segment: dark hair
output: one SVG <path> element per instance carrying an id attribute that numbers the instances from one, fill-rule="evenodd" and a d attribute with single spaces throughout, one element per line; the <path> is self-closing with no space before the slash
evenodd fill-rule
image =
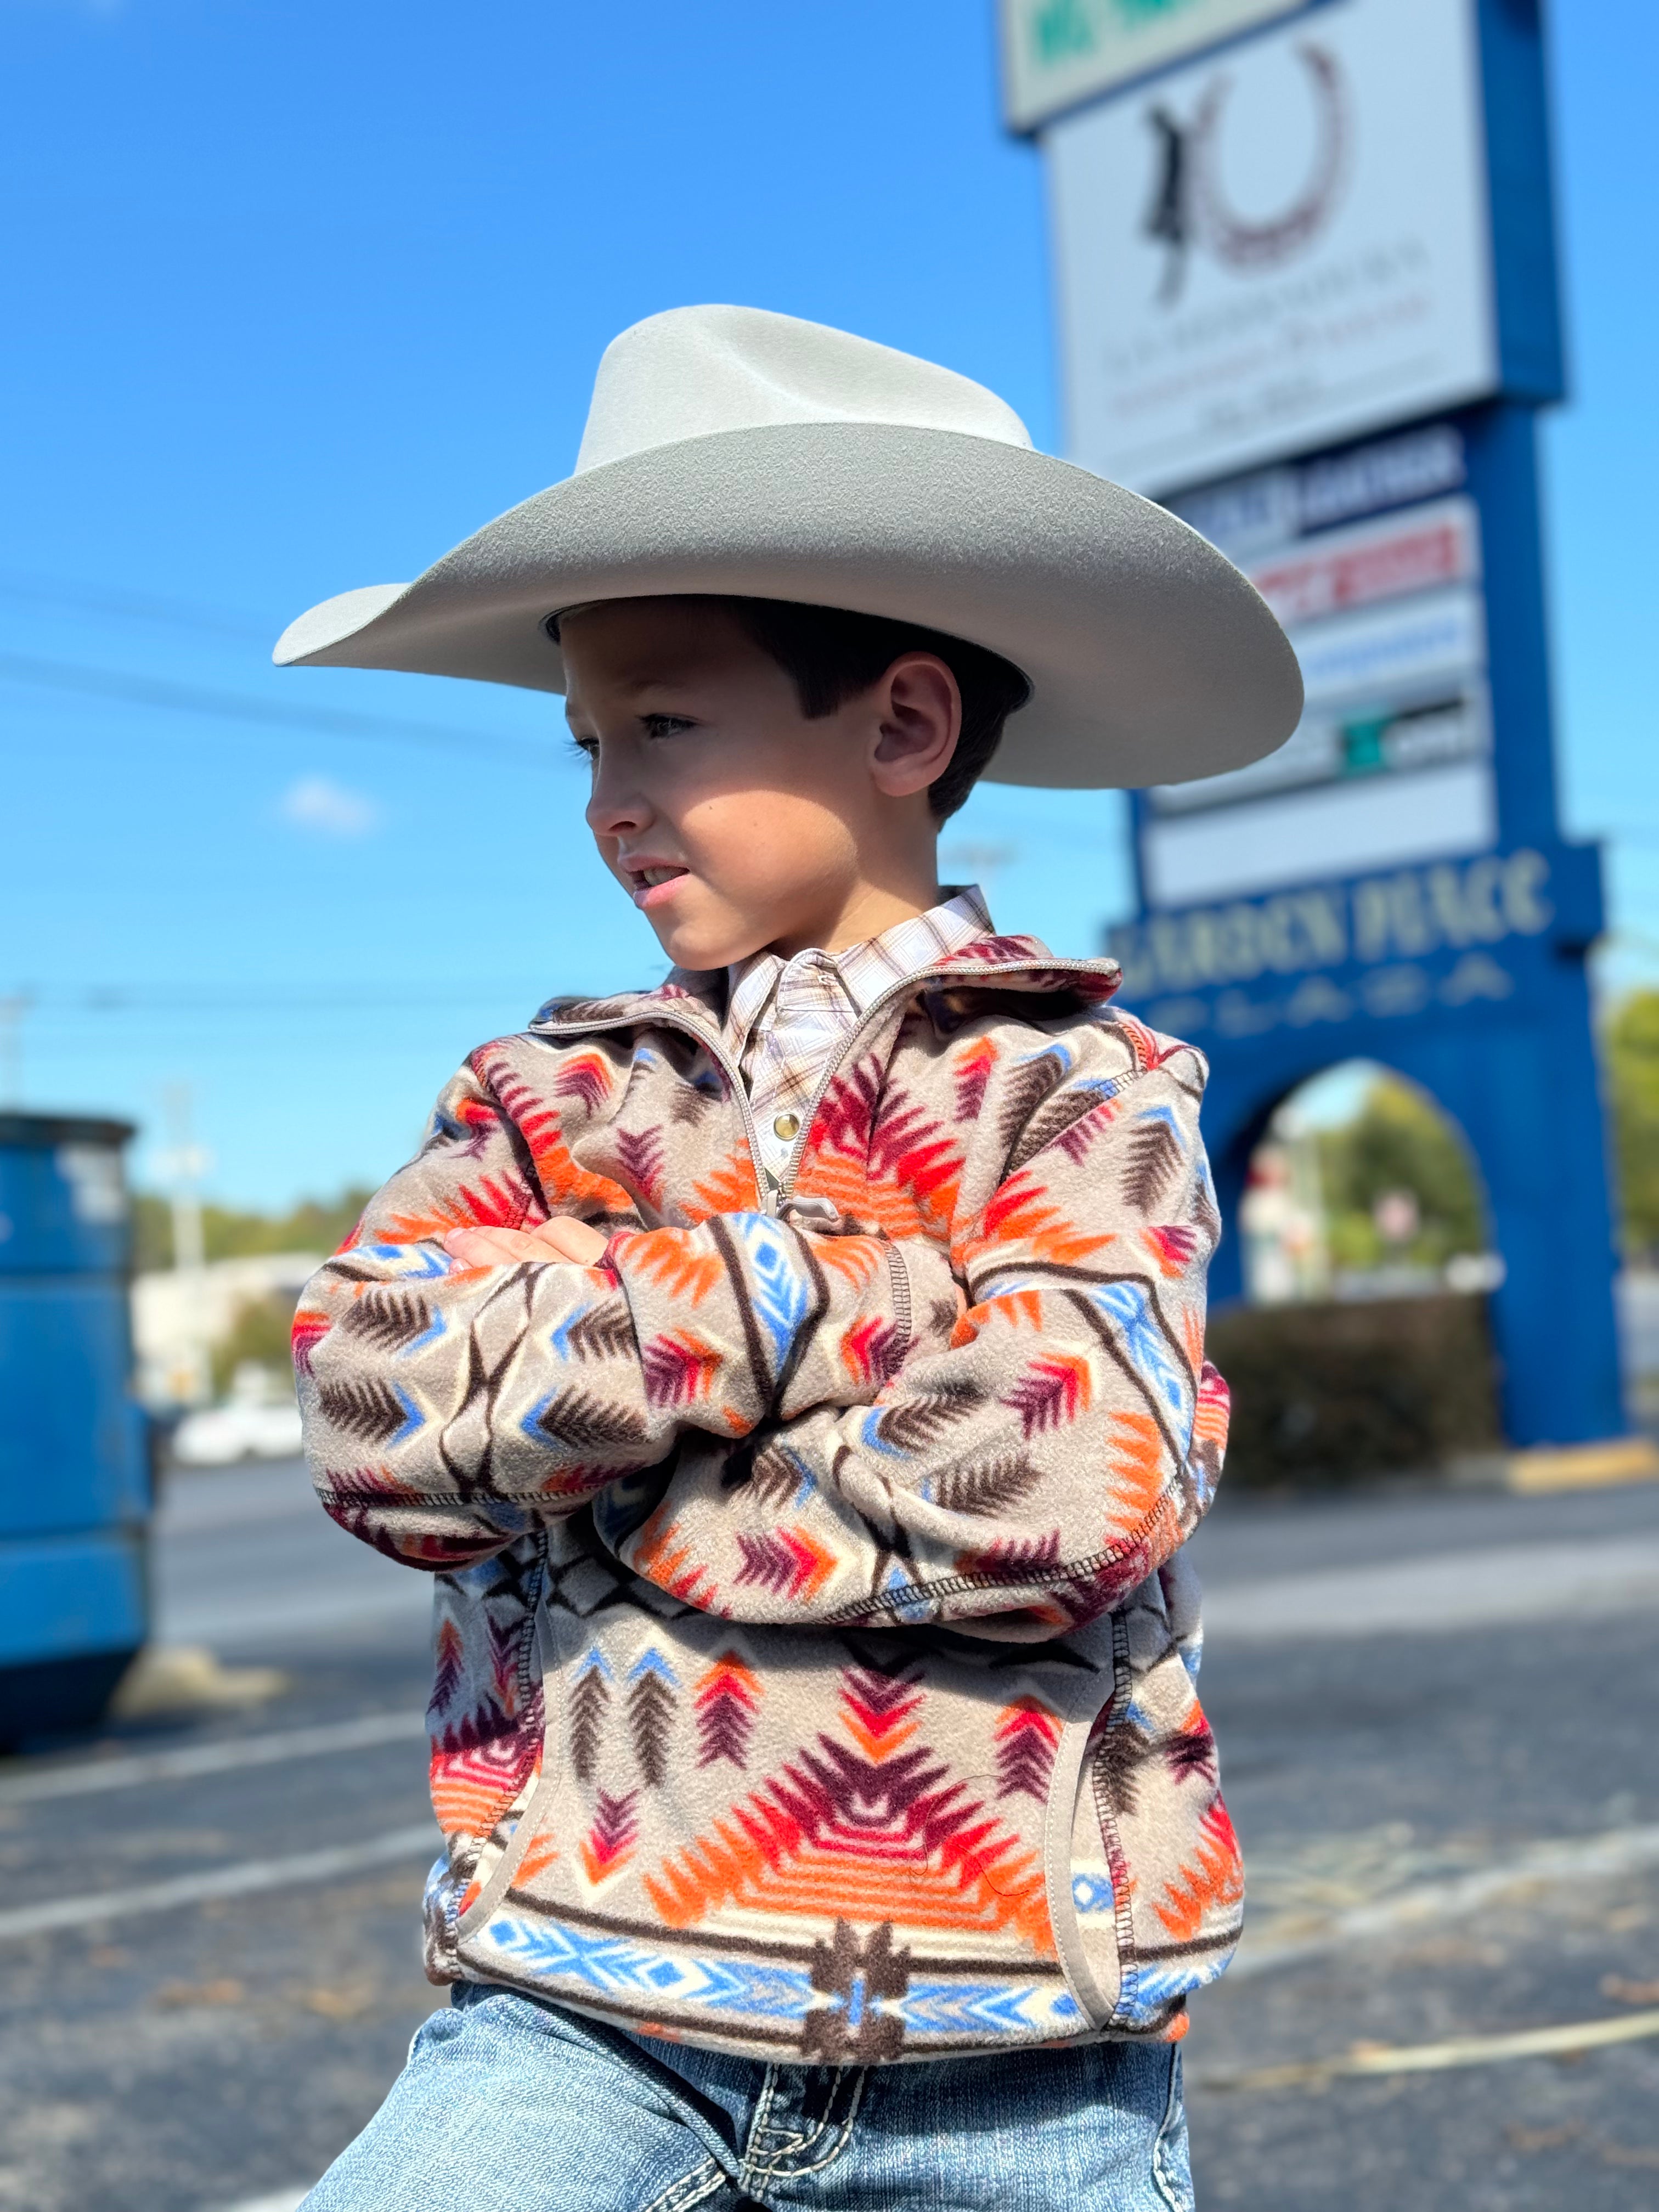
<path id="1" fill-rule="evenodd" d="M 749 638 L 792 678 L 805 718 L 824 717 L 878 680 L 899 657 L 914 652 L 935 655 L 951 671 L 962 697 L 962 722 L 957 749 L 946 769 L 928 789 L 933 817 L 943 821 L 963 805 L 998 750 L 1006 720 L 1031 697 L 1031 684 L 1018 667 L 985 647 L 904 621 L 811 605 L 758 598 L 722 596 L 714 602 L 728 609 Z"/>
<path id="2" fill-rule="evenodd" d="M 792 678 L 805 719 L 822 718 L 876 683 L 900 656 L 923 652 L 942 659 L 956 678 L 962 702 L 962 723 L 956 750 L 945 771 L 928 787 L 933 817 L 942 821 L 960 808 L 995 755 L 1008 717 L 1029 702 L 1032 686 L 1018 667 L 985 647 L 903 621 L 808 604 L 733 595 L 685 594 L 726 609 L 752 642 Z M 546 617 L 547 633 L 558 642 L 560 615 Z"/>

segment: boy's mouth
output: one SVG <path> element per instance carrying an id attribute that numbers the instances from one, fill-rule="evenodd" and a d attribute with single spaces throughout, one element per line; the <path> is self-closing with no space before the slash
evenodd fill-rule
<path id="1" fill-rule="evenodd" d="M 677 864 L 645 863 L 641 865 L 624 864 L 635 906 L 643 910 L 657 906 L 672 895 L 673 885 L 688 878 L 690 871 Z"/>

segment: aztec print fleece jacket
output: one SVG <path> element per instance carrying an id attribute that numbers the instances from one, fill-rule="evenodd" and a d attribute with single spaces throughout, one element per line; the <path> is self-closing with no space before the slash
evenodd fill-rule
<path id="1" fill-rule="evenodd" d="M 1226 1389 L 1203 1358 L 1205 1269 L 1219 1228 L 1198 1131 L 1202 1057 L 1110 1007 L 1116 963 L 1060 961 L 1033 939 L 989 936 L 945 957 L 875 1002 L 824 1075 L 772 1211 L 759 1194 L 750 1104 L 720 1036 L 725 978 L 676 972 L 655 991 L 547 1007 L 527 1030 L 478 1049 L 443 1095 L 427 1141 L 305 1293 L 295 1333 L 310 1460 L 326 1509 L 348 1531 L 437 1579 L 431 1792 L 447 1845 L 428 1887 L 429 1976 L 505 1984 L 640 2032 L 786 2063 L 875 2063 L 1119 2036 L 1178 2038 L 1188 1992 L 1221 1972 L 1238 1936 L 1243 1876 L 1196 1694 L 1197 1591 L 1179 1550 L 1210 1501 L 1225 1435 Z M 463 1267 L 440 1242 L 458 1224 L 532 1225 L 557 1212 L 611 1232 L 602 1261 Z"/>

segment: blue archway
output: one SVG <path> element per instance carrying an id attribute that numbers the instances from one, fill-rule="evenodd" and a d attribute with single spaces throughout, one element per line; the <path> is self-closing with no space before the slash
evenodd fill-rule
<path id="1" fill-rule="evenodd" d="M 1625 1425 L 1612 1289 L 1614 1269 L 1603 1133 L 1582 961 L 1554 959 L 1514 1012 L 1486 1006 L 1385 1024 L 1374 1018 L 1231 1042 L 1216 1054 L 1203 1116 L 1226 1233 L 1212 1269 L 1212 1297 L 1219 1302 L 1243 1295 L 1242 1249 L 1237 1219 L 1250 1158 L 1279 1103 L 1302 1085 L 1341 1060 L 1360 1057 L 1381 1062 L 1425 1091 L 1462 1130 L 1477 1168 L 1505 1279 L 1490 1296 L 1506 1432 L 1516 1444 L 1588 1442 L 1618 1433 Z"/>
<path id="2" fill-rule="evenodd" d="M 1247 1229 L 1241 1256 L 1247 1297 L 1258 1304 L 1433 1294 L 1444 1288 L 1489 1288 L 1494 1246 L 1491 1207 L 1480 1162 L 1465 1131 L 1441 1100 L 1390 1061 L 1336 1060 L 1289 1091 L 1268 1110 L 1255 1143 L 1248 1149 L 1247 1190 L 1237 1212 L 1241 1222 L 1250 1194 L 1287 1176 L 1282 1163 L 1292 1155 L 1306 1158 L 1305 1168 L 1288 1174 L 1291 1212 L 1285 1218 L 1292 1248 L 1301 1249 L 1301 1215 L 1312 1200 L 1323 1214 L 1323 1236 L 1315 1233 L 1312 1245 L 1323 1247 L 1311 1269 L 1291 1260 L 1288 1248 L 1258 1280 L 1249 1255 L 1255 1232 Z M 1361 1127 L 1381 1105 L 1386 1123 L 1393 1118 L 1389 1101 L 1403 1101 L 1445 1148 L 1413 1159 L 1415 1140 L 1409 1125 L 1399 1132 L 1406 1145 L 1370 1198 L 1402 1187 L 1412 1191 L 1419 1206 L 1417 1225 L 1406 1231 L 1407 1248 L 1389 1255 L 1386 1237 L 1379 1238 L 1381 1279 L 1363 1261 L 1355 1279 L 1356 1256 L 1340 1224 L 1359 1193 L 1333 1188 L 1325 1144 Z M 1255 1224 L 1273 1248 L 1280 1233 L 1276 1213 Z M 1362 1158 L 1355 1159 L 1363 1181 L 1370 1177 Z"/>

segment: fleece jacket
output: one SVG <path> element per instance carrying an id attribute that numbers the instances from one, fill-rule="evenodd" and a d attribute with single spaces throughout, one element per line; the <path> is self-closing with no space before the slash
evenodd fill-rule
<path id="1" fill-rule="evenodd" d="M 1223 1970 L 1239 1932 L 1243 1873 L 1196 1686 L 1198 1594 L 1181 1548 L 1212 1498 L 1225 1437 L 1226 1389 L 1204 1358 L 1204 1275 L 1219 1226 L 1198 1127 L 1204 1060 L 1113 1006 L 1115 963 L 1060 960 L 1030 938 L 985 937 L 899 983 L 872 1006 L 825 1073 L 773 1204 L 763 1200 L 745 1088 L 720 1039 L 725 977 L 676 971 L 655 991 L 550 1005 L 526 1031 L 480 1048 L 442 1095 L 428 1139 L 305 1292 L 295 1329 L 308 1456 L 325 1508 L 350 1533 L 436 1579 L 431 1793 L 447 1846 L 428 1887 L 428 1972 L 511 1986 L 638 2032 L 790 2063 L 870 2064 L 1113 2037 L 1178 2038 L 1189 1992 Z M 457 1224 L 532 1226 L 555 1214 L 595 1223 L 610 1239 L 600 1262 L 464 1266 L 441 1243 Z"/>

